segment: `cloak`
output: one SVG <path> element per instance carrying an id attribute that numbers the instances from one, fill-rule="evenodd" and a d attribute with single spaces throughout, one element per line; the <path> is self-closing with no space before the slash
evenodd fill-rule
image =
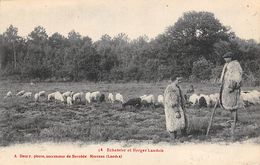
<path id="1" fill-rule="evenodd" d="M 233 110 L 239 108 L 240 102 L 241 102 L 240 97 L 242 77 L 242 69 L 238 61 L 236 60 L 230 62 L 225 64 L 223 68 L 220 80 L 221 81 L 220 100 L 220 104 L 222 107 L 223 108 L 227 110 Z"/>
<path id="2" fill-rule="evenodd" d="M 175 83 L 171 83 L 173 84 L 168 85 L 164 92 L 164 106 L 166 121 L 166 128 L 168 132 L 171 132 L 184 129 L 186 128 L 187 124 L 186 116 L 184 108 L 184 98 L 182 94 L 182 92 L 179 86 L 178 87 Z M 176 112 L 180 112 L 181 117 L 180 118 L 176 118 Z"/>

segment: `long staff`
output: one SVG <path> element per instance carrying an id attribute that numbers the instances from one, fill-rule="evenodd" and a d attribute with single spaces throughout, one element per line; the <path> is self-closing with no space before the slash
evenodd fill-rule
<path id="1" fill-rule="evenodd" d="M 218 100 L 215 105 L 212 111 L 210 121 L 207 129 L 206 136 L 208 136 L 210 129 L 212 125 L 213 120 L 215 113 L 217 107 L 219 103 L 219 100 Z"/>

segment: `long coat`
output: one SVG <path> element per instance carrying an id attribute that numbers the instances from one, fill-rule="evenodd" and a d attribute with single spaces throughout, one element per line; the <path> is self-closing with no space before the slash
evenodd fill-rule
<path id="1" fill-rule="evenodd" d="M 166 128 L 168 132 L 171 132 L 184 129 L 187 126 L 186 122 L 186 117 L 184 107 L 184 99 L 180 87 L 178 86 L 174 83 L 173 83 L 169 85 L 168 85 L 164 92 L 164 106 L 166 121 Z M 179 111 L 181 116 L 180 118 L 176 118 L 176 112 L 177 112 Z"/>
<path id="2" fill-rule="evenodd" d="M 220 80 L 222 85 L 221 84 L 220 99 L 220 103 L 222 107 L 223 108 L 227 110 L 233 110 L 239 108 L 240 102 L 241 102 L 240 97 L 240 90 L 242 79 L 242 69 L 238 61 L 234 60 L 224 65 Z"/>

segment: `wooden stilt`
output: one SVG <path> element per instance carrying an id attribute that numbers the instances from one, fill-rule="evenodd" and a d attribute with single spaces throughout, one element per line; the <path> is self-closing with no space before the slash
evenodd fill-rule
<path id="1" fill-rule="evenodd" d="M 231 130 L 232 137 L 234 138 L 235 133 L 235 129 L 237 121 L 237 110 L 236 110 L 232 113 L 234 113 L 234 119 Z"/>

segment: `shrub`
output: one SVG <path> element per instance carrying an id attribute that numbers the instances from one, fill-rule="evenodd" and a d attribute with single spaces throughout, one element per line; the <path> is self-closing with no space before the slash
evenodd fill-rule
<path id="1" fill-rule="evenodd" d="M 210 79 L 212 83 L 216 83 L 220 78 L 223 67 L 224 66 L 217 66 L 211 69 L 211 74 Z"/>

